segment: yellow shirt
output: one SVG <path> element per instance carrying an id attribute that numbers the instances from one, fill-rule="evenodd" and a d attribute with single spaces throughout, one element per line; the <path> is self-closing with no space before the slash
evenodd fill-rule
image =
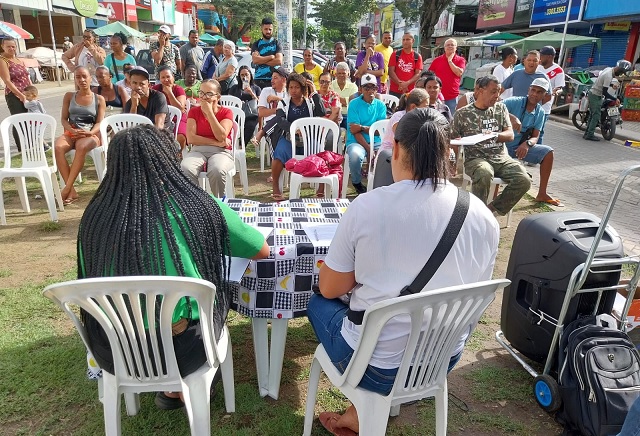
<path id="1" fill-rule="evenodd" d="M 320 86 L 319 82 L 319 78 L 323 71 L 322 67 L 316 63 L 312 70 L 306 70 L 303 61 L 294 67 L 295 72 L 300 74 L 306 71 L 308 73 L 312 76 L 317 91 Z"/>
<path id="2" fill-rule="evenodd" d="M 356 84 L 352 82 L 347 78 L 344 88 L 341 89 L 338 84 L 337 79 L 333 80 L 330 86 L 330 89 L 337 93 L 339 97 L 344 98 L 347 102 L 347 106 L 342 106 L 341 109 L 343 116 L 347 116 L 348 109 L 349 97 L 354 94 L 358 92 L 358 88 Z"/>
<path id="3" fill-rule="evenodd" d="M 388 73 L 388 69 L 390 58 L 394 50 L 391 46 L 385 48 L 383 44 L 381 43 L 374 47 L 374 51 L 382 53 L 384 60 L 385 68 L 384 73 L 381 77 L 381 83 L 386 83 L 389 77 Z"/>

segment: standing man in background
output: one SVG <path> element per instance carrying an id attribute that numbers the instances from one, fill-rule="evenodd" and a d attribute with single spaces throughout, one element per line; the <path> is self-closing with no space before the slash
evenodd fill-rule
<path id="1" fill-rule="evenodd" d="M 202 68 L 205 54 L 203 49 L 198 44 L 199 38 L 197 30 L 190 30 L 188 36 L 189 42 L 185 43 L 179 50 L 180 56 L 182 60 L 182 77 L 184 78 L 187 67 L 194 66 L 197 73 L 197 79 L 202 80 L 201 70 Z"/>
<path id="2" fill-rule="evenodd" d="M 217 68 L 219 61 L 222 56 L 223 50 L 224 38 L 219 38 L 216 42 L 215 46 L 205 55 L 201 72 L 203 79 L 211 79 Z"/>
<path id="3" fill-rule="evenodd" d="M 380 93 L 385 94 L 388 92 L 388 86 L 387 82 L 389 78 L 389 63 L 391 56 L 393 53 L 393 48 L 391 47 L 392 37 L 390 31 L 384 31 L 382 37 L 382 42 L 374 47 L 375 51 L 380 53 L 383 55 L 384 63 L 384 73 L 381 78 Z"/>
<path id="4" fill-rule="evenodd" d="M 502 63 L 494 67 L 493 74 L 502 83 L 508 77 L 514 72 L 513 66 L 517 61 L 517 50 L 511 47 L 505 47 L 501 52 Z M 500 95 L 500 99 L 503 100 L 507 98 L 512 97 L 513 93 L 512 89 L 508 89 L 503 91 Z"/>
<path id="5" fill-rule="evenodd" d="M 261 25 L 262 34 L 263 38 L 254 42 L 251 47 L 252 61 L 255 65 L 255 76 L 254 80 L 255 84 L 262 88 L 271 86 L 272 68 L 283 65 L 283 55 L 281 46 L 278 40 L 272 37 L 273 31 L 273 21 L 269 18 L 263 18 Z"/>
<path id="6" fill-rule="evenodd" d="M 554 60 L 556 52 L 553 46 L 545 46 L 540 51 L 540 63 L 537 68 L 537 72 L 545 74 L 551 85 L 551 99 L 543 103 L 542 108 L 544 111 L 544 122 L 539 136 L 538 143 L 543 144 L 543 140 L 546 123 L 550 115 L 551 109 L 556 95 L 561 92 L 565 85 L 565 75 L 563 70 Z"/>
<path id="7" fill-rule="evenodd" d="M 182 64 L 179 49 L 169 41 L 172 33 L 168 25 L 161 25 L 158 30 L 158 41 L 150 44 L 151 55 L 154 61 L 155 67 L 155 73 L 158 74 L 158 70 L 163 66 L 168 66 L 173 74 L 175 75 L 182 72 Z"/>
<path id="8" fill-rule="evenodd" d="M 413 50 L 414 36 L 406 31 L 402 39 L 402 49 L 395 52 L 391 57 L 389 63 L 389 76 L 391 81 L 390 88 L 390 94 L 400 98 L 402 94 L 409 92 L 414 88 L 416 82 L 422 72 L 423 64 L 421 55 Z"/>
<path id="9" fill-rule="evenodd" d="M 451 38 L 445 41 L 444 46 L 444 51 L 443 55 L 436 57 L 429 68 L 432 71 L 442 80 L 443 86 L 441 91 L 445 99 L 444 103 L 448 106 L 452 114 L 454 115 L 459 93 L 461 77 L 466 67 L 466 61 L 463 57 L 456 54 L 457 42 L 455 39 Z"/>

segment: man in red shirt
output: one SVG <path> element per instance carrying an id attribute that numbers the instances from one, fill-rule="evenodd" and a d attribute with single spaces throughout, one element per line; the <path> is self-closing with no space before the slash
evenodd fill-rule
<path id="1" fill-rule="evenodd" d="M 457 43 L 456 39 L 447 39 L 444 45 L 444 54 L 435 58 L 429 69 L 435 73 L 441 80 L 443 84 L 441 91 L 445 99 L 444 103 L 450 108 L 452 116 L 454 114 L 460 87 L 460 80 L 466 65 L 464 57 L 456 55 Z"/>
<path id="2" fill-rule="evenodd" d="M 412 47 L 414 42 L 413 34 L 405 33 L 402 39 L 402 49 L 391 54 L 389 62 L 390 94 L 400 98 L 401 95 L 412 90 L 422 71 L 423 64 L 421 55 L 414 51 Z"/>

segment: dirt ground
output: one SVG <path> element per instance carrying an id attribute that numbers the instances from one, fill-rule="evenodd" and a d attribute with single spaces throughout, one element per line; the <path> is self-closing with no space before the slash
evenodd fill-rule
<path id="1" fill-rule="evenodd" d="M 0 267 L 0 288 L 15 288 L 28 283 L 44 283 L 47 279 L 60 277 L 74 268 L 76 264 L 76 241 L 78 225 L 84 210 L 97 186 L 97 182 L 91 178 L 91 169 L 84 168 L 90 175 L 78 189 L 81 199 L 60 212 L 58 224 L 50 223 L 44 200 L 33 198 L 41 192 L 39 186 L 29 190 L 31 214 L 22 213 L 17 196 L 10 183 L 5 182 L 5 205 L 8 225 L 0 227 L 0 258 L 5 260 Z M 494 335 L 499 328 L 502 297 L 501 291 L 484 316 L 485 321 L 478 326 L 477 336 L 480 342 L 471 349 L 467 348 L 455 371 L 449 377 L 449 391 L 463 402 L 458 406 L 462 411 L 466 407 L 481 414 L 498 416 L 523 425 L 525 429 L 524 434 L 545 435 L 561 434 L 561 428 L 536 405 L 532 393 L 528 401 L 483 401 L 471 394 L 470 381 L 464 376 L 484 363 L 511 370 L 521 378 L 530 378 L 517 362 L 506 353 L 495 340 Z M 519 221 L 529 214 L 541 211 L 534 202 L 524 199 L 514 212 L 511 226 L 505 229 L 506 217 L 500 218 L 501 230 L 501 246 L 495 267 L 494 278 L 505 277 L 512 240 Z M 451 413 L 449 419 L 449 433 L 482 435 L 511 434 L 515 431 L 501 425 L 477 426 L 460 423 Z M 306 381 L 287 380 L 283 378 L 281 398 L 293 404 L 303 405 L 306 391 Z M 264 184 L 265 173 L 253 173 L 250 180 L 251 194 L 260 195 L 269 188 Z M 394 419 L 406 423 L 416 422 L 416 406 L 402 407 L 401 417 L 391 419 L 390 428 L 394 425 Z M 295 363 L 301 367 L 309 367 L 311 355 L 298 357 Z M 511 380 L 497 380 L 498 383 L 508 384 Z M 459 403 L 450 399 L 450 405 Z"/>

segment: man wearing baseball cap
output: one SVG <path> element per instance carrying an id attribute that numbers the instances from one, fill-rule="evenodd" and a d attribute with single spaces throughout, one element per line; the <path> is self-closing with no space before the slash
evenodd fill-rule
<path id="1" fill-rule="evenodd" d="M 380 138 L 374 138 L 374 150 L 370 149 L 369 129 L 372 124 L 377 121 L 386 119 L 386 106 L 382 101 L 376 98 L 378 87 L 377 78 L 371 74 L 365 74 L 361 79 L 360 83 L 361 87 L 361 95 L 350 102 L 348 107 L 347 120 L 348 125 L 346 143 L 346 149 L 349 160 L 349 168 L 351 175 L 352 183 L 358 194 L 366 192 L 367 188 L 362 185 L 362 177 L 361 173 L 364 160 L 366 156 L 378 149 L 381 142 Z"/>
<path id="2" fill-rule="evenodd" d="M 182 71 L 182 64 L 179 49 L 174 45 L 170 43 L 171 33 L 169 26 L 165 25 L 161 25 L 158 30 L 158 37 L 157 42 L 151 42 L 150 47 L 151 55 L 154 61 L 155 67 L 155 73 L 157 74 L 160 67 L 165 65 L 169 67 L 174 75 Z"/>
<path id="3" fill-rule="evenodd" d="M 554 60 L 557 51 L 551 46 L 545 46 L 540 51 L 540 63 L 537 68 L 537 71 L 546 75 L 551 85 L 551 99 L 543 104 L 542 106 L 545 116 L 544 123 L 540 132 L 538 143 L 542 144 L 544 133 L 546 123 L 550 115 L 552 106 L 555 98 L 565 85 L 565 75 L 563 70 Z"/>
<path id="4" fill-rule="evenodd" d="M 168 115 L 168 107 L 166 98 L 162 92 L 157 91 L 150 89 L 149 80 L 149 74 L 147 70 L 140 66 L 135 66 L 129 71 L 131 90 L 131 97 L 124 106 L 123 113 L 129 113 L 141 115 L 150 119 L 157 128 L 171 130 L 172 124 Z"/>
<path id="5" fill-rule="evenodd" d="M 540 180 L 538 193 L 535 200 L 555 206 L 564 206 L 559 200 L 551 197 L 547 192 L 547 187 L 553 164 L 554 156 L 552 147 L 541 144 L 540 139 L 540 134 L 545 122 L 545 115 L 541 103 L 547 92 L 548 82 L 542 78 L 535 78 L 530 87 L 526 97 L 510 97 L 503 101 L 509 112 L 514 131 L 514 140 L 505 143 L 510 156 L 528 163 L 540 165 Z"/>

